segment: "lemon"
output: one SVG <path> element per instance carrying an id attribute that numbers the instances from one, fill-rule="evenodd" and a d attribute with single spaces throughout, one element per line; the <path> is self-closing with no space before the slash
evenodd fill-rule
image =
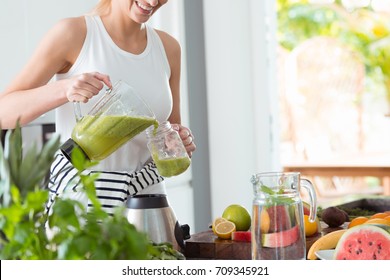
<path id="1" fill-rule="evenodd" d="M 318 229 L 318 226 L 316 220 L 315 222 L 311 222 L 309 221 L 309 217 L 308 215 L 304 215 L 304 222 L 305 236 L 311 236 L 317 233 Z"/>
<path id="2" fill-rule="evenodd" d="M 270 228 L 270 218 L 268 212 L 264 209 L 262 209 L 261 214 L 261 222 L 260 229 L 262 233 L 268 233 L 268 232 Z"/>
<path id="3" fill-rule="evenodd" d="M 223 218 L 234 223 L 237 231 L 246 231 L 250 228 L 251 224 L 251 217 L 249 213 L 246 208 L 240 205 L 236 204 L 232 204 L 227 207 L 224 211 L 222 215 Z"/>
<path id="4" fill-rule="evenodd" d="M 219 238 L 224 239 L 231 239 L 231 237 L 232 233 L 236 231 L 236 227 L 234 223 L 229 221 L 223 221 L 221 222 L 215 226 L 215 233 Z"/>
<path id="5" fill-rule="evenodd" d="M 219 223 L 227 221 L 227 220 L 221 217 L 217 217 L 216 220 L 215 218 L 212 224 L 212 230 L 214 234 L 216 234 L 215 229 L 215 228 Z"/>

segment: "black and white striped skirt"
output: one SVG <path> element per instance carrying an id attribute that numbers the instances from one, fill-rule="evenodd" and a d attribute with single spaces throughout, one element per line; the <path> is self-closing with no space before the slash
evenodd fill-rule
<path id="1" fill-rule="evenodd" d="M 163 181 L 165 179 L 157 173 L 157 169 L 153 161 L 144 166 L 141 170 L 133 173 L 119 172 L 112 172 L 88 170 L 84 171 L 83 174 L 99 174 L 98 178 L 95 180 L 96 194 L 103 208 L 107 213 L 112 214 L 115 207 L 122 206 L 126 203 L 128 195 L 134 195 L 148 187 L 155 185 Z M 93 206 L 82 189 L 83 187 L 80 183 L 80 179 L 77 175 L 77 171 L 67 159 L 61 153 L 57 154 L 51 167 L 50 174 L 49 188 L 50 194 L 46 207 L 48 213 L 49 213 L 57 197 L 71 198 L 81 202 L 88 209 Z"/>

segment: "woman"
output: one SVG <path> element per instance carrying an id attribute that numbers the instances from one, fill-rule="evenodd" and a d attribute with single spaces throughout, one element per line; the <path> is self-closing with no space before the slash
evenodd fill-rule
<path id="1" fill-rule="evenodd" d="M 63 142 L 70 137 L 75 121 L 72 102 L 81 102 L 83 112 L 88 112 L 104 87 L 111 87 L 114 82 L 121 79 L 129 84 L 140 93 L 156 115 L 158 121 L 169 120 L 178 131 L 189 155 L 196 149 L 191 132 L 188 128 L 181 126 L 179 85 L 180 81 L 180 45 L 174 38 L 164 32 L 155 30 L 146 24 L 150 17 L 168 0 L 101 0 L 90 15 L 61 20 L 47 34 L 26 66 L 0 96 L 0 124 L 2 128 L 13 128 L 19 118 L 23 126 L 52 109 L 56 109 L 56 130 Z M 123 204 L 129 194 L 142 193 L 165 193 L 165 188 L 162 177 L 158 175 L 147 148 L 145 134 L 141 133 L 96 166 L 91 172 L 102 173 L 96 183 L 97 195 L 106 211 L 112 213 L 114 207 Z M 76 171 L 60 152 L 51 167 L 52 181 L 49 186 L 52 195 L 47 207 L 49 211 L 56 196 L 67 195 L 89 205 L 83 193 L 77 191 L 79 186 L 74 180 Z"/>

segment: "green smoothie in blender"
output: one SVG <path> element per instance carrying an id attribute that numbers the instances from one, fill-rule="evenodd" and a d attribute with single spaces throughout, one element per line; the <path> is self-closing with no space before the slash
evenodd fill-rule
<path id="1" fill-rule="evenodd" d="M 72 133 L 72 138 L 83 150 L 86 153 L 90 160 L 101 160 L 107 157 L 122 145 L 147 128 L 152 125 L 157 128 L 158 122 L 153 118 L 137 116 L 117 115 L 110 115 L 104 116 L 100 115 L 86 115 L 75 126 Z"/>

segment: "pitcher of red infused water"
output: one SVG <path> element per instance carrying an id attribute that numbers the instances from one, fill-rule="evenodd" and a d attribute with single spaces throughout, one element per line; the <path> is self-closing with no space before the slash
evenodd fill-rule
<path id="1" fill-rule="evenodd" d="M 316 218 L 316 195 L 315 190 L 311 182 L 305 179 L 301 179 L 300 173 L 296 172 L 283 173 L 283 172 L 257 173 L 251 177 L 254 194 L 251 231 L 252 241 L 252 260 L 302 260 L 306 259 L 306 243 L 304 225 L 303 203 L 300 195 L 301 187 L 308 191 L 310 200 L 310 212 L 309 221 L 314 222 Z"/>
<path id="2" fill-rule="evenodd" d="M 60 148 L 64 155 L 70 160 L 72 152 L 76 146 L 84 153 L 87 159 L 99 161 L 106 158 L 124 144 L 146 129 L 151 126 L 158 127 L 158 123 L 153 112 L 142 98 L 136 92 L 132 87 L 123 81 L 119 80 L 111 89 L 107 89 L 104 94 L 87 114 L 83 115 L 81 112 L 79 103 L 75 103 L 75 114 L 77 122 L 73 129 L 71 138 L 66 141 Z"/>

